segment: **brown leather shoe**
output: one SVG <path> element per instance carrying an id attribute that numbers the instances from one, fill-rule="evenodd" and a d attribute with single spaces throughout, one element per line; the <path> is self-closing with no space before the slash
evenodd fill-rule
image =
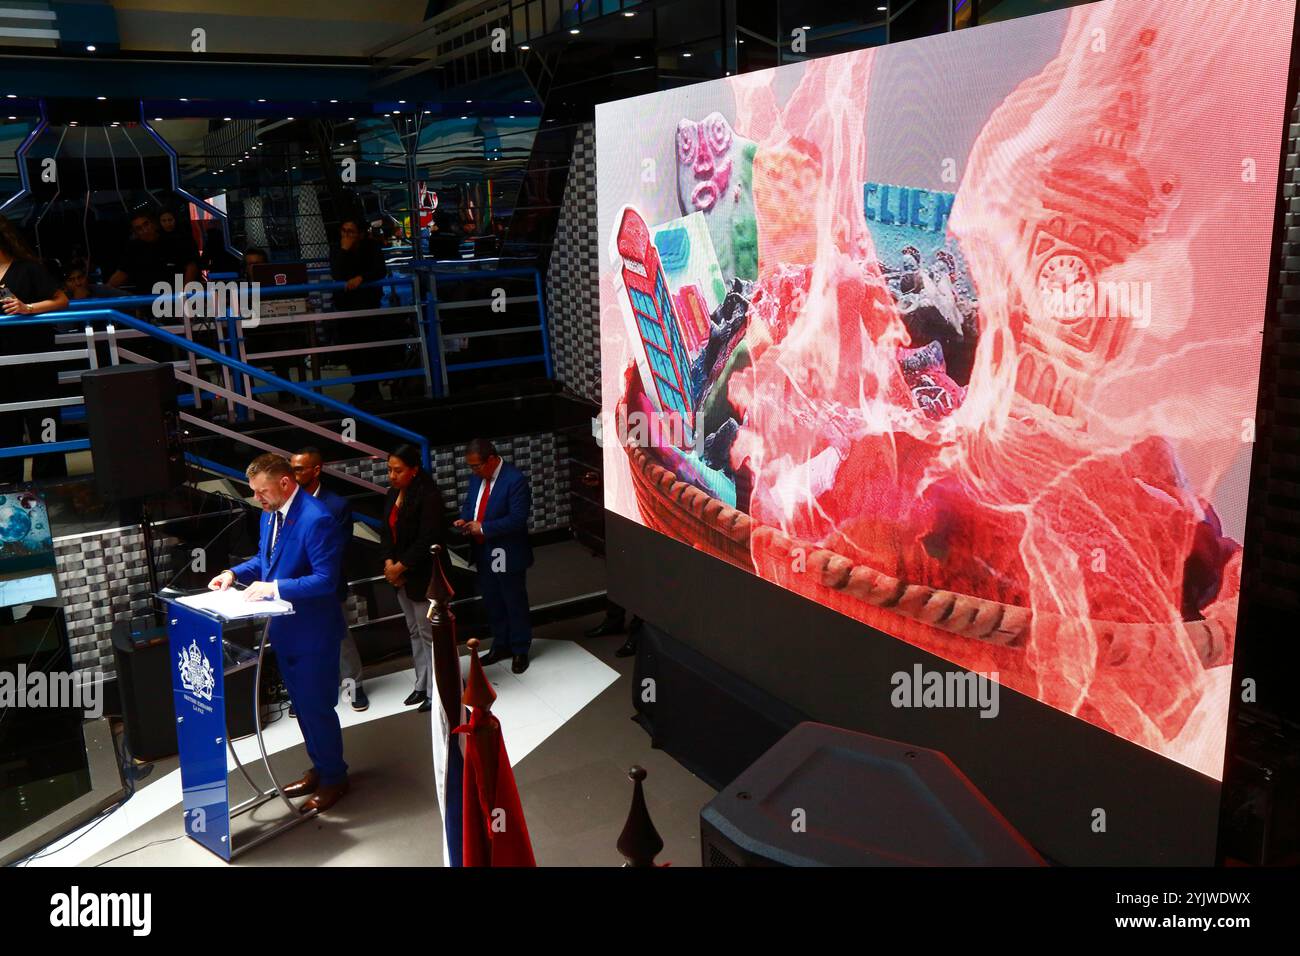
<path id="1" fill-rule="evenodd" d="M 306 772 L 302 778 L 283 787 L 284 792 L 287 797 L 294 798 L 316 793 L 319 783 L 319 775 L 314 767 Z"/>
<path id="2" fill-rule="evenodd" d="M 345 778 L 341 783 L 330 786 L 323 786 L 302 805 L 302 811 L 307 812 L 315 811 L 323 812 L 329 809 L 349 791 L 349 781 Z"/>

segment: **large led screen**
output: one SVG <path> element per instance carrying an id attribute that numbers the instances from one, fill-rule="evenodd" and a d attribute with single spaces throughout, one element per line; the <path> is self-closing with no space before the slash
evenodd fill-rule
<path id="1" fill-rule="evenodd" d="M 1242 544 L 1295 0 L 1117 0 L 682 88 L 600 106 L 596 115 L 605 507 L 819 603 L 1210 776 L 1221 779 L 1242 563 Z"/>

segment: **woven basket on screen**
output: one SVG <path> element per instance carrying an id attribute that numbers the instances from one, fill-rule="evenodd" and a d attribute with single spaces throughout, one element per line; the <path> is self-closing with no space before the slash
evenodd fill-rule
<path id="1" fill-rule="evenodd" d="M 795 549 L 799 549 L 802 582 L 920 622 L 952 634 L 1002 646 L 1021 646 L 1029 636 L 1035 614 L 1028 608 L 905 581 L 853 561 L 837 552 L 789 537 L 683 481 L 661 464 L 653 448 L 626 447 L 636 497 L 645 525 L 755 573 L 754 550 L 769 558 L 789 556 L 793 565 Z M 1101 662 L 1119 665 L 1130 647 L 1149 647 L 1178 627 L 1184 628 L 1204 667 L 1230 662 L 1232 635 L 1221 620 L 1197 620 L 1178 625 L 1105 621 L 1090 622 L 1099 647 L 1105 649 Z M 623 406 L 638 398 L 639 381 L 633 376 Z M 1041 624 L 1065 624 L 1059 616 L 1039 615 Z"/>

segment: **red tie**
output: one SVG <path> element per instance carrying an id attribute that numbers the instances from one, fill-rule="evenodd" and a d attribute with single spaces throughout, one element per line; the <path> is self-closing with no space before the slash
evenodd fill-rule
<path id="1" fill-rule="evenodd" d="M 477 510 L 476 520 L 481 527 L 485 517 L 491 486 L 491 480 L 485 480 L 483 490 Z M 481 532 L 473 536 L 476 543 L 481 544 L 484 542 L 484 537 Z"/>

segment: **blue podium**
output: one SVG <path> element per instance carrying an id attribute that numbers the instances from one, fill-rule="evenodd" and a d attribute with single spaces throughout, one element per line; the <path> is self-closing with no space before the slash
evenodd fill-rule
<path id="1" fill-rule="evenodd" d="M 229 863 L 231 859 L 316 815 L 315 811 L 301 812 L 285 795 L 270 766 L 262 734 L 260 688 L 267 643 L 265 626 L 258 644 L 253 703 L 257 743 L 271 789 L 256 784 L 230 741 L 226 721 L 224 628 L 230 619 L 214 611 L 190 607 L 179 602 L 183 593 L 166 590 L 157 595 L 164 604 L 172 659 L 173 694 L 183 794 L 184 827 L 188 836 Z M 288 809 L 290 817 L 237 843 L 231 821 L 278 797 Z M 255 793 L 251 798 L 231 807 L 227 755 Z M 293 612 L 267 609 L 251 615 L 256 620 Z"/>

